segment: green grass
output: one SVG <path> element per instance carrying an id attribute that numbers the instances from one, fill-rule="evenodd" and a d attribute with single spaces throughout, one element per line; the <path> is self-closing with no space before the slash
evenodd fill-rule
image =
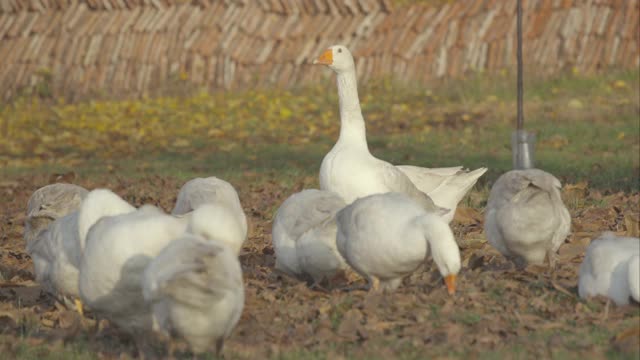
<path id="1" fill-rule="evenodd" d="M 116 138 L 122 138 L 133 124 L 145 124 L 161 114 L 161 120 L 189 124 L 191 111 L 195 121 L 213 126 L 230 126 L 225 136 L 213 139 L 196 130 L 184 133 L 189 142 L 187 149 L 162 145 L 153 138 L 141 143 L 132 140 L 114 143 L 112 149 L 107 142 L 104 150 L 114 151 L 116 155 L 106 155 L 101 151 L 83 150 L 70 143 L 59 142 L 51 155 L 33 165 L 18 164 L 3 167 L 2 172 L 9 178 L 28 174 L 74 171 L 91 176 L 103 174 L 109 167 L 112 173 L 124 176 L 169 175 L 186 178 L 204 174 L 214 174 L 232 179 L 243 176 L 247 172 L 262 174 L 274 173 L 282 180 L 303 176 L 316 176 L 323 156 L 335 142 L 339 125 L 335 85 L 331 81 L 292 91 L 261 89 L 248 92 L 231 92 L 221 98 L 200 94 L 186 101 L 186 108 L 173 109 L 177 101 L 142 101 L 122 106 L 116 101 L 70 109 L 73 116 L 86 117 L 89 127 L 101 118 L 101 112 L 120 114 L 115 108 L 136 107 L 132 116 L 125 118 Z M 388 80 L 371 82 L 361 87 L 360 94 L 367 127 L 369 144 L 374 155 L 397 164 L 412 164 L 432 167 L 462 165 L 471 168 L 486 166 L 491 170 L 479 183 L 491 182 L 511 166 L 510 138 L 515 117 L 514 75 L 509 73 L 491 74 L 476 73 L 461 79 L 444 81 L 426 86 L 407 85 Z M 611 72 L 592 77 L 569 73 L 551 77 L 532 78 L 526 83 L 525 102 L 525 128 L 537 134 L 536 163 L 538 167 L 551 172 L 567 183 L 587 181 L 590 186 L 602 189 L 638 191 L 639 185 L 640 161 L 640 93 L 634 85 L 640 81 L 638 70 Z M 48 120 L 51 116 L 47 102 L 28 105 L 21 99 L 17 107 L 5 106 L 0 118 L 33 117 L 34 123 L 47 124 L 48 135 L 57 134 L 56 123 Z M 206 112 L 219 107 L 229 103 L 228 111 L 206 118 Z M 28 149 L 12 158 L 37 159 Z M 233 135 L 243 130 L 248 126 L 250 133 L 238 139 Z M 308 135 L 305 128 L 320 125 L 316 133 Z M 163 143 L 174 141 L 169 133 L 162 139 Z M 64 158 L 70 155 L 75 158 L 70 166 Z M 299 144 L 296 139 L 307 136 L 306 143 Z M 76 136 L 88 136 L 86 131 Z"/>

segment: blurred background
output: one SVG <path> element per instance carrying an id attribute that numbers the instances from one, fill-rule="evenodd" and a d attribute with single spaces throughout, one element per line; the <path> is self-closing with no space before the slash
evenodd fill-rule
<path id="1" fill-rule="evenodd" d="M 332 72 L 309 62 L 331 44 L 347 45 L 355 55 L 361 96 L 372 152 L 391 161 L 433 166 L 462 163 L 467 167 L 490 166 L 489 180 L 509 167 L 509 135 L 515 120 L 516 1 L 452 0 L 192 0 L 0 0 L 0 163 L 7 176 L 44 171 L 118 171 L 135 176 L 149 171 L 186 176 L 203 171 L 218 172 L 283 170 L 310 175 L 316 172 L 320 161 L 336 137 L 339 126 L 336 91 Z M 639 166 L 639 0 L 524 0 L 525 126 L 538 135 L 538 165 L 572 182 L 586 181 L 604 188 L 638 189 Z"/>

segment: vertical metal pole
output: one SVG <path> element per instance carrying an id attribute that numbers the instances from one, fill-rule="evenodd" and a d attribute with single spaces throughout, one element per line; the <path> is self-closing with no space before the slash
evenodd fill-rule
<path id="1" fill-rule="evenodd" d="M 523 130 L 523 69 L 522 46 L 522 0 L 517 0 L 517 131 Z"/>

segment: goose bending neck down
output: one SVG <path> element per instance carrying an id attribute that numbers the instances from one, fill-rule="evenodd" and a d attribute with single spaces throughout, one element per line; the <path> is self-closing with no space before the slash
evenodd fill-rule
<path id="1" fill-rule="evenodd" d="M 434 262 L 440 273 L 442 274 L 449 294 L 454 294 L 456 289 L 456 278 L 461 266 L 459 250 L 451 229 L 448 224 L 443 221 L 436 215 L 428 213 L 416 219 L 422 229 Z"/>
<path id="2" fill-rule="evenodd" d="M 426 212 L 420 205 L 403 194 L 391 192 L 382 194 L 376 194 L 361 198 L 339 211 L 337 215 L 338 227 L 336 241 L 338 250 L 350 266 L 361 275 L 369 280 L 370 289 L 374 291 L 382 291 L 394 290 L 401 284 L 402 278 L 410 274 L 422 264 L 430 251 L 438 270 L 444 278 L 449 294 L 454 294 L 456 290 L 456 277 L 461 267 L 460 254 L 453 234 L 448 224 L 439 215 Z"/>

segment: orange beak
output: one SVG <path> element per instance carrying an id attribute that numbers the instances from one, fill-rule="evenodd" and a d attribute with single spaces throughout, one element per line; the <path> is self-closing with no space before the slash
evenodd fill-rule
<path id="1" fill-rule="evenodd" d="M 445 277 L 445 282 L 449 295 L 453 295 L 455 293 L 456 289 L 456 275 L 454 274 L 450 274 Z"/>
<path id="2" fill-rule="evenodd" d="M 313 64 L 330 65 L 333 63 L 333 53 L 331 49 L 327 49 L 316 59 L 313 62 Z"/>

